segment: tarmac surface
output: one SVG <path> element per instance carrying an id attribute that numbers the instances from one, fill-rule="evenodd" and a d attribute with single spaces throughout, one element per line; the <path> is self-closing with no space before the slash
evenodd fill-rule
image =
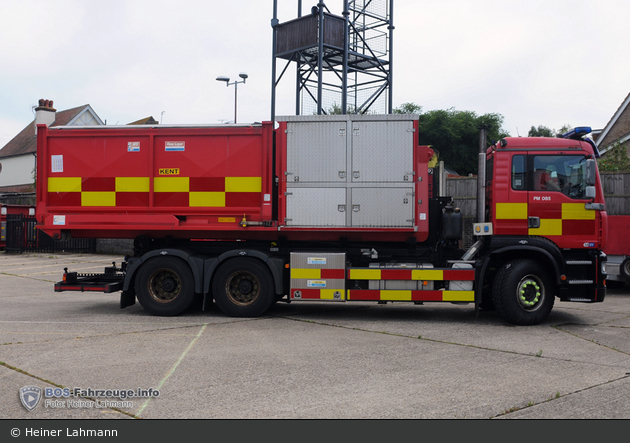
<path id="1" fill-rule="evenodd" d="M 4 419 L 513 419 L 630 419 L 630 292 L 622 289 L 610 290 L 604 303 L 595 304 L 557 302 L 548 319 L 541 325 L 522 327 L 507 324 L 494 312 L 475 313 L 474 305 L 434 304 L 392 304 L 315 302 L 277 303 L 264 317 L 253 319 L 226 318 L 215 306 L 203 312 L 199 306 L 179 317 L 155 317 L 146 313 L 139 304 L 120 310 L 118 294 L 54 292 L 53 284 L 61 278 L 64 267 L 81 272 L 101 272 L 120 256 L 76 254 L 0 254 L 0 417 Z M 42 388 L 40 403 L 30 412 L 21 402 L 19 391 L 27 385 Z M 141 398 L 99 397 L 99 390 L 136 390 L 143 389 Z M 78 397 L 63 395 L 79 387 Z"/>

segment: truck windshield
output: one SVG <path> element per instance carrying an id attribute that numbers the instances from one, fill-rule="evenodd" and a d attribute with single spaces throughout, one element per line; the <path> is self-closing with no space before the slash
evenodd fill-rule
<path id="1" fill-rule="evenodd" d="M 538 191 L 549 191 L 560 192 L 572 198 L 579 199 L 585 198 L 585 194 L 586 184 L 585 179 L 586 157 L 577 155 L 571 156 L 565 156 L 541 155 L 534 157 L 533 190 Z"/>

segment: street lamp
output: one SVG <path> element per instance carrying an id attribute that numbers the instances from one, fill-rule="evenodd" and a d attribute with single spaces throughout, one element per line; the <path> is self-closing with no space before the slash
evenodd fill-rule
<path id="1" fill-rule="evenodd" d="M 225 76 L 220 76 L 215 79 L 218 81 L 225 82 L 227 87 L 228 87 L 234 84 L 235 88 L 234 122 L 236 125 L 237 121 L 237 85 L 240 83 L 246 83 L 248 76 L 246 73 L 240 73 L 239 76 L 243 81 L 239 81 L 235 80 L 234 82 L 230 83 L 230 78 Z"/>

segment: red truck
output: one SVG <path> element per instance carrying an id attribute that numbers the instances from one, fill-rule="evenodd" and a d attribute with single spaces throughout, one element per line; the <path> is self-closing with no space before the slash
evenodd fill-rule
<path id="1" fill-rule="evenodd" d="M 630 281 L 630 231 L 626 230 L 630 227 L 630 216 L 626 215 L 613 215 L 608 217 L 609 230 L 608 231 L 608 241 L 605 250 L 607 257 L 605 268 L 608 282 L 614 282 L 621 284 Z"/>
<path id="2" fill-rule="evenodd" d="M 37 216 L 40 229 L 56 238 L 81 237 L 134 239 L 133 255 L 95 276 L 66 271 L 55 291 L 121 292 L 121 308 L 138 302 L 153 315 L 177 315 L 187 310 L 199 296 L 205 306 L 213 301 L 228 316 L 260 316 L 276 301 L 471 303 L 476 308 L 495 308 L 506 321 L 521 325 L 537 324 L 547 318 L 557 296 L 561 301 L 602 302 L 605 296 L 604 254 L 607 220 L 593 146 L 579 133 L 568 139 L 536 138 L 506 138 L 488 148 L 485 193 L 486 219 L 474 225 L 475 244 L 467 250 L 460 249 L 464 216 L 448 197 L 435 197 L 428 163 L 434 152 L 418 143 L 418 116 L 402 115 L 296 116 L 250 125 L 38 128 Z"/>

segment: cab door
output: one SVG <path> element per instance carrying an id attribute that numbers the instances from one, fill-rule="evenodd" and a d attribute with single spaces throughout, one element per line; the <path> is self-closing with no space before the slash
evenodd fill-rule
<path id="1" fill-rule="evenodd" d="M 491 213 L 494 233 L 498 235 L 528 236 L 528 200 L 527 177 L 527 155 L 522 153 L 499 150 L 494 154 L 494 171 L 492 175 L 492 182 L 489 202 L 492 209 Z"/>
<path id="2" fill-rule="evenodd" d="M 597 247 L 599 243 L 598 226 L 599 221 L 598 212 L 589 205 L 591 199 L 586 197 L 586 159 L 585 155 L 530 154 L 528 163 L 530 172 L 530 177 L 528 201 L 528 234 L 534 236 L 541 236 L 546 237 L 553 241 L 561 248 L 572 248 Z"/>

